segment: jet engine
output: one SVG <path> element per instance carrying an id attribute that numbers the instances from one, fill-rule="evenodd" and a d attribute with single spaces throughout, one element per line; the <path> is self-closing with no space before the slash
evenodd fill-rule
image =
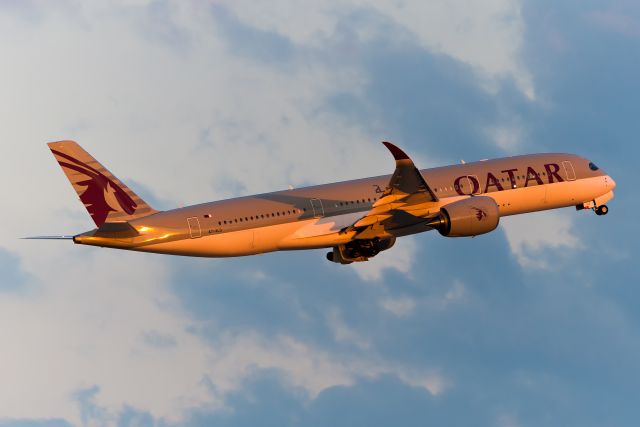
<path id="1" fill-rule="evenodd" d="M 438 230 L 441 235 L 448 237 L 469 237 L 484 234 L 492 231 L 497 228 L 499 221 L 499 208 L 495 201 L 491 198 L 486 196 L 475 196 L 446 205 L 441 208 L 439 215 L 427 224 L 429 226 Z"/>
<path id="2" fill-rule="evenodd" d="M 334 247 L 332 252 L 327 252 L 327 259 L 330 261 L 342 264 L 349 264 L 353 262 L 367 261 L 370 258 L 378 254 L 379 252 L 390 249 L 394 245 L 396 238 L 391 238 L 383 239 L 377 238 L 372 239 L 358 239 L 345 244 Z"/>

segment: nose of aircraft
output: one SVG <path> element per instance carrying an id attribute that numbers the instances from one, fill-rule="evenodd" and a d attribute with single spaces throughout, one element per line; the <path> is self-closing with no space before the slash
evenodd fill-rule
<path id="1" fill-rule="evenodd" d="M 612 177 L 608 176 L 606 181 L 608 186 L 611 190 L 614 190 L 616 187 L 616 183 L 614 179 Z"/>

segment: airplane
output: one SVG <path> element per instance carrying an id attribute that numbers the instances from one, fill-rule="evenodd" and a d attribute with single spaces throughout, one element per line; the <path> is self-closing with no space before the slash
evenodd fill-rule
<path id="1" fill-rule="evenodd" d="M 574 154 L 532 154 L 419 170 L 405 152 L 390 142 L 383 142 L 396 161 L 393 174 L 273 192 L 206 203 L 164 211 L 155 210 L 74 141 L 60 141 L 47 144 L 96 225 L 95 229 L 72 236 L 42 236 L 35 239 L 69 239 L 78 244 L 163 254 L 204 257 L 232 257 L 282 251 L 328 248 L 327 260 L 341 264 L 366 261 L 393 246 L 398 237 L 434 230 L 444 237 L 473 237 L 496 230 L 501 217 L 572 206 L 579 210 L 591 209 L 598 215 L 608 214 L 607 202 L 614 197 L 615 181 L 592 162 Z"/>

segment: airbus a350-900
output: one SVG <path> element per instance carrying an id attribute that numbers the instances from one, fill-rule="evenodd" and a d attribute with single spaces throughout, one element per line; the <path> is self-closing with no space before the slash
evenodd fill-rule
<path id="1" fill-rule="evenodd" d="M 396 160 L 393 174 L 268 193 L 206 203 L 164 211 L 156 211 L 73 141 L 61 141 L 47 144 L 94 221 L 96 229 L 73 236 L 47 237 L 39 238 L 68 238 L 79 244 L 165 254 L 207 257 L 227 257 L 251 255 L 275 251 L 331 248 L 326 257 L 331 261 L 343 264 L 367 260 L 392 247 L 398 237 L 434 230 L 446 237 L 471 237 L 494 231 L 503 216 L 574 206 L 579 210 L 590 209 L 600 216 L 609 212 L 606 204 L 612 197 L 616 182 L 590 161 L 573 154 L 533 154 L 420 170 L 402 150 L 388 142 L 383 142 Z"/>

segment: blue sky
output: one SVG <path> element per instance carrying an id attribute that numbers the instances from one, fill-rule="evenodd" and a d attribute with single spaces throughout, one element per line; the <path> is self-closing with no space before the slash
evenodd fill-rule
<path id="1" fill-rule="evenodd" d="M 242 426 L 255 425 L 300 426 L 330 425 L 635 426 L 640 381 L 640 313 L 637 308 L 638 204 L 633 185 L 636 172 L 640 61 L 640 7 L 633 1 L 590 2 L 492 1 L 369 2 L 356 0 L 330 2 L 168 1 L 67 2 L 52 3 L 41 1 L 0 1 L 0 94 L 0 139 L 7 161 L 1 172 L 5 188 L 0 237 L 0 426 Z M 580 153 L 615 177 L 618 187 L 607 218 L 570 209 L 504 219 L 496 232 L 473 239 L 446 239 L 435 233 L 406 238 L 365 265 L 340 266 L 326 262 L 323 250 L 220 260 L 175 258 L 19 240 L 24 235 L 80 233 L 92 225 L 43 143 L 64 138 L 75 139 L 158 208 L 166 208 L 239 195 L 391 172 L 393 163 L 379 141 L 390 139 L 406 149 L 422 167 L 524 153 L 551 151 Z"/>

